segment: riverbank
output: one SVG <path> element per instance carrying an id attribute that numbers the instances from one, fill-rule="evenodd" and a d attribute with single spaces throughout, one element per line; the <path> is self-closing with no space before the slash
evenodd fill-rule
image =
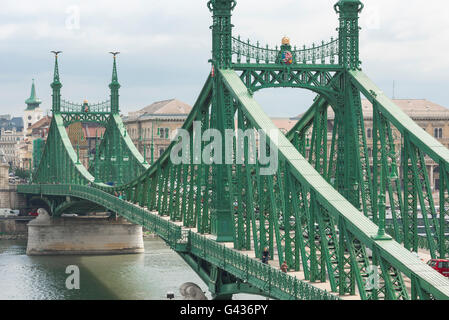
<path id="1" fill-rule="evenodd" d="M 27 233 L 9 234 L 4 234 L 0 233 L 0 241 L 3 240 L 27 240 Z"/>
<path id="2" fill-rule="evenodd" d="M 27 240 L 28 236 L 27 229 L 22 229 L 21 231 L 17 232 L 1 232 L 0 230 L 0 241 L 3 240 Z M 156 234 L 146 231 L 144 232 L 143 233 L 143 238 L 146 239 L 150 239 L 159 238 Z"/>
<path id="3" fill-rule="evenodd" d="M 158 238 L 158 237 L 155 233 L 147 232 L 149 231 L 144 231 L 143 234 L 143 238 L 146 239 L 151 239 Z"/>
<path id="4" fill-rule="evenodd" d="M 11 234 L 4 233 L 0 233 L 0 241 L 3 240 L 27 240 L 28 234 L 27 236 L 27 232 L 23 232 L 19 233 Z M 158 237 L 156 234 L 148 232 L 144 232 L 143 234 L 143 238 L 146 239 L 153 239 Z"/>

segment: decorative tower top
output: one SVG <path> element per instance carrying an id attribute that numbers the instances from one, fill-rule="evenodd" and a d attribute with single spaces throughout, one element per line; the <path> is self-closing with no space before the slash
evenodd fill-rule
<path id="1" fill-rule="evenodd" d="M 34 79 L 32 79 L 32 85 L 30 97 L 24 102 L 27 104 L 27 109 L 25 110 L 33 110 L 36 108 L 38 108 L 41 103 L 41 100 L 36 97 L 36 93 Z"/>
<path id="2" fill-rule="evenodd" d="M 119 113 L 119 90 L 121 86 L 120 85 L 118 81 L 117 71 L 116 60 L 116 56 L 121 52 L 110 52 L 113 56 L 113 65 L 112 80 L 109 86 L 109 87 L 111 91 L 111 112 L 114 113 Z"/>
<path id="3" fill-rule="evenodd" d="M 233 26 L 231 23 L 231 12 L 235 7 L 237 2 L 234 0 L 210 0 L 207 4 L 209 10 L 213 13 L 212 38 L 212 62 L 216 68 L 228 68 L 231 66 L 232 52 L 232 30 Z"/>
<path id="4" fill-rule="evenodd" d="M 334 6 L 335 11 L 339 14 L 340 25 L 338 31 L 339 29 L 339 63 L 348 69 L 355 70 L 360 68 L 359 51 L 359 26 L 358 22 L 359 18 L 359 13 L 363 10 L 364 4 L 359 0 L 339 0 Z"/>
<path id="5" fill-rule="evenodd" d="M 335 11 L 338 13 L 342 12 L 345 13 L 360 13 L 364 7 L 363 3 L 359 0 L 339 0 L 334 6 Z"/>
<path id="6" fill-rule="evenodd" d="M 63 52 L 61 51 L 50 51 L 55 55 L 54 76 L 53 82 L 51 85 L 52 90 L 53 88 L 52 101 L 52 111 L 55 112 L 60 112 L 61 98 L 61 96 L 60 91 L 62 87 L 59 76 L 58 59 L 58 55 Z"/>

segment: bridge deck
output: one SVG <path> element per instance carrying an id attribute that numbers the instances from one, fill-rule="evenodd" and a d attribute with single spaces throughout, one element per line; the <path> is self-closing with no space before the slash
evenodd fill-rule
<path id="1" fill-rule="evenodd" d="M 333 295 L 337 296 L 341 299 L 346 300 L 360 300 L 360 295 L 351 295 L 339 296 L 337 293 L 331 292 L 331 287 L 329 282 L 312 282 L 305 279 L 304 271 L 297 271 L 299 272 L 292 271 L 288 271 L 287 274 L 294 277 L 303 282 L 310 284 L 319 289 L 324 290 L 328 292 Z M 234 242 L 224 242 L 220 244 L 223 244 L 228 248 L 246 256 L 255 261 L 260 261 L 260 258 L 257 258 L 254 250 L 240 251 L 234 249 Z M 279 268 L 280 263 L 276 248 L 273 249 L 275 253 L 273 259 L 269 259 L 269 265 L 274 268 Z M 182 222 L 171 222 L 183 228 L 183 230 L 189 230 L 196 233 L 197 232 L 197 228 L 188 228 L 184 227 Z M 211 240 L 215 240 L 217 238 L 213 235 L 209 234 L 204 234 L 205 237 Z M 158 211 L 150 211 L 150 213 L 154 215 L 159 216 Z M 166 221 L 170 221 L 170 217 L 166 216 L 161 217 Z"/>

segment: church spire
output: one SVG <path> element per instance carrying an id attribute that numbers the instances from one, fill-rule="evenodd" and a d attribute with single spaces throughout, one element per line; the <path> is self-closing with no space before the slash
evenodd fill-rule
<path id="1" fill-rule="evenodd" d="M 61 51 L 53 51 L 51 52 L 55 54 L 54 77 L 53 82 L 51 85 L 52 90 L 53 88 L 52 101 L 52 111 L 55 112 L 60 112 L 61 98 L 60 90 L 62 87 L 62 85 L 59 78 L 58 57 L 58 55 L 63 52 Z"/>
<path id="2" fill-rule="evenodd" d="M 111 91 L 110 97 L 111 101 L 111 113 L 119 113 L 119 93 L 120 85 L 118 81 L 117 71 L 116 60 L 116 56 L 121 52 L 110 52 L 113 56 L 113 65 L 112 80 L 109 86 L 109 87 Z"/>
<path id="3" fill-rule="evenodd" d="M 30 97 L 24 102 L 27 104 L 27 110 L 33 110 L 36 108 L 41 104 L 41 100 L 36 97 L 36 93 L 34 79 L 32 79 L 32 85 Z"/>

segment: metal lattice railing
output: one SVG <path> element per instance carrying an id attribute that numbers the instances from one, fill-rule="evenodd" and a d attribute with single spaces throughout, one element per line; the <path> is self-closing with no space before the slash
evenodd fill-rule
<path id="1" fill-rule="evenodd" d="M 339 40 L 331 38 L 330 42 L 326 43 L 322 41 L 321 45 L 317 46 L 314 43 L 309 49 L 304 45 L 302 49 L 299 49 L 295 46 L 292 51 L 293 63 L 302 64 L 333 64 L 338 63 L 339 47 Z M 246 63 L 254 62 L 259 63 L 276 63 L 281 49 L 276 46 L 275 49 L 270 49 L 267 44 L 265 47 L 261 46 L 258 41 L 255 45 L 248 40 L 245 42 L 241 40 L 240 36 L 237 38 L 232 37 L 232 53 L 236 58 L 236 63 L 242 63 L 242 58 L 246 58 Z"/>
<path id="2" fill-rule="evenodd" d="M 109 113 L 111 109 L 111 102 L 108 100 L 101 102 L 93 104 L 79 104 L 75 103 L 65 100 L 61 99 L 61 112 L 68 112 L 73 113 L 82 112 L 105 113 Z"/>

